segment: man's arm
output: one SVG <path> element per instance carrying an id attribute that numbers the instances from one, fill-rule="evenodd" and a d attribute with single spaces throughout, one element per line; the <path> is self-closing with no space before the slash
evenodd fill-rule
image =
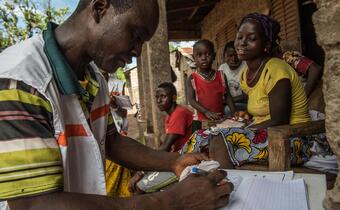
<path id="1" fill-rule="evenodd" d="M 158 149 L 161 150 L 170 152 L 171 148 L 171 147 L 177 139 L 181 137 L 181 135 L 179 134 L 166 134 L 164 142 Z"/>
<path id="2" fill-rule="evenodd" d="M 134 170 L 151 171 L 172 171 L 179 176 L 181 172 L 186 166 L 193 165 L 198 163 L 202 160 L 209 160 L 206 156 L 202 154 L 196 154 L 194 153 L 185 155 L 180 157 L 179 153 L 172 153 L 158 150 L 154 150 L 137 142 L 129 137 L 123 136 L 116 132 L 108 136 L 106 142 L 106 156 L 113 161 L 126 167 Z"/>
<path id="3" fill-rule="evenodd" d="M 135 196 L 127 199 L 112 198 L 105 196 L 75 193 L 57 192 L 34 197 L 24 198 L 8 201 L 11 210 L 24 210 L 28 209 L 33 210 L 62 210 L 66 209 L 75 210 L 91 210 L 95 209 L 106 210 L 114 210 L 118 209 L 131 210 L 135 209 L 148 210 L 156 210 L 160 208 L 166 208 L 167 203 L 166 202 L 167 198 L 162 195 L 164 194 L 148 194 L 139 196 Z"/>
<path id="4" fill-rule="evenodd" d="M 55 210 L 67 209 L 76 210 L 91 210 L 95 209 L 106 210 L 155 210 L 162 209 L 166 210 L 189 209 L 198 209 L 211 210 L 220 208 L 228 204 L 229 196 L 233 189 L 233 184 L 221 180 L 226 176 L 226 172 L 222 171 L 215 171 L 206 175 L 200 174 L 194 176 L 192 175 L 181 182 L 175 184 L 170 188 L 163 192 L 135 196 L 128 198 L 112 198 L 104 196 L 73 193 L 67 193 L 61 192 L 48 194 L 34 197 L 24 198 L 9 201 L 10 210 L 24 210 L 28 209 L 33 210 L 46 210 L 44 209 Z"/>

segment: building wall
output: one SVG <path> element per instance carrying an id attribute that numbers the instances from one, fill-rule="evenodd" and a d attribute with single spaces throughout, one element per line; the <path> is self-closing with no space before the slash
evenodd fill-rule
<path id="1" fill-rule="evenodd" d="M 177 51 L 173 51 L 175 52 L 170 53 L 170 63 L 177 77 L 177 79 L 175 83 L 174 84 L 176 88 L 177 92 L 177 103 L 180 104 L 184 105 L 188 103 L 187 99 L 186 90 L 186 84 L 187 74 L 191 74 L 190 67 L 186 60 L 185 56 L 181 55 L 182 54 Z M 178 58 L 178 64 L 175 63 Z"/>
<path id="2" fill-rule="evenodd" d="M 173 83 L 176 88 L 178 96 L 178 102 L 182 102 L 181 101 L 182 96 L 184 96 L 184 92 L 183 79 L 181 75 L 180 69 L 177 67 L 176 66 L 176 51 L 174 51 L 170 53 L 170 64 L 172 68 L 172 69 L 176 75 L 177 79 L 174 83 Z"/>
<path id="3" fill-rule="evenodd" d="M 207 39 L 213 41 L 216 49 L 217 55 L 214 65 L 216 69 L 222 62 L 222 54 L 223 48 L 226 42 L 234 40 L 236 34 L 236 30 L 237 26 L 243 17 L 247 14 L 253 12 L 259 12 L 265 14 L 269 14 L 271 2 L 270 0 L 221 0 L 209 14 L 205 18 L 202 22 L 202 39 Z"/>
<path id="4" fill-rule="evenodd" d="M 340 114 L 339 110 L 340 100 L 340 60 L 339 62 L 340 54 L 340 50 L 339 46 L 340 40 L 340 0 L 318 0 L 317 2 L 319 10 L 314 14 L 313 20 L 317 35 L 318 42 L 323 48 L 326 54 L 323 81 L 323 91 L 326 104 L 326 131 L 327 137 L 332 149 L 337 156 L 337 160 L 340 167 Z M 338 174 L 334 188 L 328 191 L 324 203 L 325 208 L 328 210 L 336 210 L 340 209 L 340 177 L 338 172 Z"/>
<path id="5" fill-rule="evenodd" d="M 131 82 L 131 86 L 132 94 L 133 97 L 131 97 L 131 94 L 129 94 L 132 102 L 133 104 L 136 103 L 140 104 L 139 94 L 139 90 L 138 73 L 138 69 L 136 68 L 129 72 Z M 125 90 L 126 93 L 129 90 Z"/>

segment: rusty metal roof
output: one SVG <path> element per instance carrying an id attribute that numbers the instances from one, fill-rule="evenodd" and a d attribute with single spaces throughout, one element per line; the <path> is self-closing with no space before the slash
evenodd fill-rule
<path id="1" fill-rule="evenodd" d="M 195 40 L 200 39 L 201 35 L 201 23 L 205 16 L 213 9 L 215 5 L 220 0 L 167 0 L 166 6 L 167 8 L 167 19 L 169 40 Z"/>

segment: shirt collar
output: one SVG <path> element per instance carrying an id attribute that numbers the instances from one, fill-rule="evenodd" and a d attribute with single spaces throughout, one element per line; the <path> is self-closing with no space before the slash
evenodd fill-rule
<path id="1" fill-rule="evenodd" d="M 56 24 L 49 21 L 47 29 L 43 33 L 43 38 L 45 43 L 44 46 L 44 51 L 48 58 L 50 64 L 52 68 L 54 78 L 57 84 L 59 90 L 62 94 L 66 95 L 75 94 L 80 95 L 84 93 L 85 91 L 81 86 L 78 81 L 78 79 L 71 67 L 64 56 L 60 50 L 57 42 L 54 35 L 54 30 L 59 26 Z"/>

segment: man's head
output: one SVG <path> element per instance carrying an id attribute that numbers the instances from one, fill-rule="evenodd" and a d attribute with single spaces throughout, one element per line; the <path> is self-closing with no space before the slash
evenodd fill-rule
<path id="1" fill-rule="evenodd" d="M 231 70 L 235 70 L 240 66 L 241 62 L 242 61 L 238 59 L 236 51 L 234 45 L 234 41 L 230 41 L 225 45 L 223 53 L 224 60 L 227 64 Z"/>
<path id="2" fill-rule="evenodd" d="M 165 83 L 160 84 L 157 89 L 156 92 L 156 102 L 160 111 L 168 111 L 176 104 L 177 96 L 177 92 L 175 87 L 172 83 L 168 82 L 163 82 Z"/>
<path id="3" fill-rule="evenodd" d="M 108 72 L 113 72 L 119 67 L 124 67 L 126 63 L 131 63 L 132 57 L 140 56 L 142 44 L 153 36 L 158 24 L 159 11 L 158 7 L 157 0 L 148 0 L 147 3 L 143 0 L 80 0 L 80 1 L 76 10 L 69 20 L 70 22 L 77 19 L 86 27 L 84 36 L 86 36 L 87 44 L 84 48 L 85 52 L 96 64 L 100 68 Z"/>

